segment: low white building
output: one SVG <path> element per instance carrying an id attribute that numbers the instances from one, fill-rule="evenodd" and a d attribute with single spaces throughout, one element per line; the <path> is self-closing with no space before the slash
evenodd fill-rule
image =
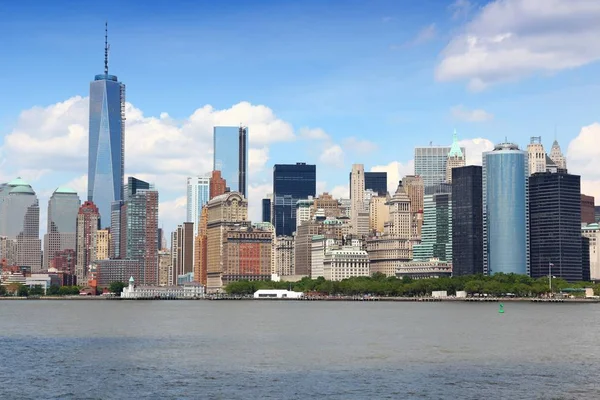
<path id="1" fill-rule="evenodd" d="M 280 289 L 260 289 L 254 293 L 254 298 L 259 299 L 267 299 L 272 298 L 285 299 L 283 298 L 292 299 L 297 299 L 302 297 L 305 295 L 301 292 L 297 292 Z"/>
<path id="2" fill-rule="evenodd" d="M 45 293 L 51 286 L 51 278 L 49 274 L 37 274 L 35 273 L 25 278 L 25 285 L 31 288 L 38 286 L 42 287 Z"/>
<path id="3" fill-rule="evenodd" d="M 134 278 L 131 276 L 128 287 L 124 288 L 121 294 L 121 298 L 126 299 L 182 299 L 199 298 L 205 296 L 205 287 L 198 283 L 185 283 L 179 286 L 136 286 L 134 283 Z"/>
<path id="4" fill-rule="evenodd" d="M 352 277 L 366 276 L 370 276 L 370 265 L 369 256 L 367 252 L 363 250 L 358 246 L 341 246 L 338 248 L 331 248 L 326 251 L 323 266 L 324 277 L 326 280 L 339 281 Z"/>

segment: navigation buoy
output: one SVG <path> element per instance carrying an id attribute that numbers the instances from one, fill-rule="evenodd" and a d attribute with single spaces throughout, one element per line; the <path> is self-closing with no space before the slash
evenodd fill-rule
<path id="1" fill-rule="evenodd" d="M 500 313 L 504 313 L 504 308 L 502 307 L 504 307 L 502 303 L 499 304 L 499 308 L 498 312 Z"/>

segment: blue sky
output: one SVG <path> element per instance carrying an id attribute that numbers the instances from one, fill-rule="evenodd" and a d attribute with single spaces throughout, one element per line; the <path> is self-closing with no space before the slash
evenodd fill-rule
<path id="1" fill-rule="evenodd" d="M 104 20 L 109 22 L 110 71 L 127 85 L 127 101 L 131 103 L 127 136 L 126 173 L 154 180 L 161 193 L 161 219 L 167 230 L 184 217 L 185 176 L 209 172 L 211 156 L 209 127 L 214 123 L 250 126 L 251 148 L 250 202 L 256 219 L 260 199 L 269 189 L 272 164 L 301 161 L 317 163 L 319 188 L 343 195 L 352 162 L 389 171 L 391 182 L 410 172 L 414 145 L 449 144 L 454 127 L 476 163 L 480 152 L 505 137 L 525 148 L 530 136 L 542 136 L 548 151 L 555 134 L 570 158 L 573 172 L 582 174 L 587 192 L 600 195 L 600 177 L 594 165 L 599 148 L 598 107 L 600 45 L 596 44 L 600 6 L 587 0 L 419 1 L 352 0 L 340 1 L 179 1 L 161 2 L 105 1 L 92 8 L 88 3 L 62 0 L 46 4 L 29 1 L 5 4 L 0 12 L 0 34 L 6 38 L 0 70 L 1 177 L 6 180 L 18 174 L 28 178 L 40 196 L 42 210 L 54 187 L 69 183 L 85 198 L 87 127 L 86 103 L 90 80 L 103 69 Z M 207 104 L 213 108 L 193 114 Z"/>

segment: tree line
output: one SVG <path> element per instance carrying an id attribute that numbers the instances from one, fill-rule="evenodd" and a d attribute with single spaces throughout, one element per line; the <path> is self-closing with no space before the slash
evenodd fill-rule
<path id="1" fill-rule="evenodd" d="M 77 295 L 81 292 L 79 286 L 62 286 L 52 285 L 45 294 L 42 285 L 38 285 L 31 287 L 31 288 L 20 283 L 12 283 L 5 286 L 0 284 L 0 296 L 17 296 L 21 297 L 38 296 L 60 296 Z"/>
<path id="2" fill-rule="evenodd" d="M 548 277 L 534 279 L 526 275 L 510 274 L 496 274 L 492 276 L 479 275 L 422 279 L 388 277 L 380 273 L 376 273 L 369 277 L 354 277 L 339 281 L 328 281 L 321 277 L 314 279 L 306 277 L 296 282 L 252 281 L 239 281 L 228 284 L 225 289 L 228 294 L 237 295 L 250 295 L 260 289 L 286 289 L 306 293 L 318 293 L 326 295 L 343 295 L 347 296 L 368 295 L 398 297 L 414 297 L 431 295 L 432 291 L 446 291 L 449 296 L 455 295 L 457 291 L 466 291 L 468 295 L 481 295 L 500 296 L 510 294 L 519 297 L 536 297 L 550 293 L 550 283 Z M 552 278 L 552 292 L 556 293 L 565 288 L 583 288 L 590 287 L 594 288 L 595 295 L 600 295 L 600 284 L 595 284 L 588 282 L 569 282 L 559 278 Z"/>

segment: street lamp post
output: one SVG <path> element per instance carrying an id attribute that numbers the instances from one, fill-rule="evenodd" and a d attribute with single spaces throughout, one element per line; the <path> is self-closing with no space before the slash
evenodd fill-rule
<path id="1" fill-rule="evenodd" d="M 552 296 L 552 276 L 551 269 L 553 265 L 552 263 L 549 263 L 549 283 L 550 293 Z"/>

